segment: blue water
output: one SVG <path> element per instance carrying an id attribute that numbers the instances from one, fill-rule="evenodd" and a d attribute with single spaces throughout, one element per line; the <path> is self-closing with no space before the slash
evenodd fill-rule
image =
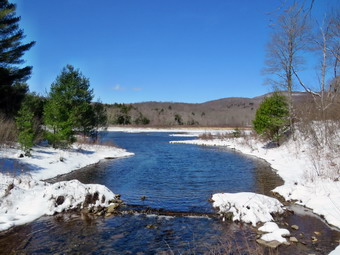
<path id="1" fill-rule="evenodd" d="M 135 156 L 105 162 L 82 171 L 78 171 L 66 178 L 70 179 L 75 178 L 85 183 L 97 183 L 104 184 L 114 192 L 122 195 L 122 200 L 128 204 L 149 206 L 153 208 L 160 208 L 173 211 L 209 212 L 213 210 L 208 200 L 214 192 L 234 192 L 249 191 L 265 193 L 274 188 L 281 183 L 279 179 L 265 163 L 224 148 L 179 144 L 169 144 L 170 140 L 184 140 L 193 138 L 172 137 L 165 133 L 142 133 L 132 134 L 112 132 L 105 132 L 102 137 L 103 142 L 109 141 L 135 154 Z M 141 196 L 146 196 L 145 200 L 141 201 Z M 270 177 L 271 181 L 264 181 Z"/>
<path id="2" fill-rule="evenodd" d="M 130 205 L 139 205 L 171 211 L 190 212 L 214 212 L 208 200 L 214 192 L 229 192 L 252 191 L 269 195 L 271 189 L 282 184 L 282 180 L 275 174 L 265 162 L 235 152 L 226 148 L 208 147 L 180 144 L 170 144 L 169 140 L 183 140 L 191 138 L 170 137 L 163 133 L 148 133 L 132 134 L 107 132 L 102 134 L 102 141 L 113 143 L 136 154 L 128 158 L 105 160 L 97 164 L 55 179 L 53 181 L 77 179 L 85 183 L 97 183 L 106 185 L 115 193 L 119 193 L 124 202 Z M 269 252 L 256 245 L 256 233 L 248 224 L 237 224 L 229 221 L 223 222 L 217 218 L 180 216 L 174 217 L 139 214 L 125 214 L 107 218 L 73 212 L 50 216 L 46 216 L 26 225 L 15 227 L 9 231 L 0 233 L 0 254 L 147 254 L 264 254 Z M 331 230 L 318 219 L 293 214 L 282 220 L 290 225 L 297 224 L 301 228 L 295 234 L 302 238 L 307 245 L 280 246 L 281 254 L 324 254 L 334 248 L 339 237 L 339 233 Z M 315 250 L 315 245 L 310 242 L 314 231 L 319 231 L 323 234 L 317 238 L 319 250 Z M 145 201 L 140 200 L 141 196 L 146 196 Z"/>

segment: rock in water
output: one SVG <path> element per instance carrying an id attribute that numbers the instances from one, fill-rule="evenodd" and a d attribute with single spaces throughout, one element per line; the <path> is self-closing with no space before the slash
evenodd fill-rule
<path id="1" fill-rule="evenodd" d="M 295 230 L 298 230 L 299 228 L 300 227 L 296 225 L 292 225 L 291 228 Z"/>
<path id="2" fill-rule="evenodd" d="M 297 243 L 298 241 L 296 237 L 290 237 L 289 240 L 291 242 Z"/>
<path id="3" fill-rule="evenodd" d="M 261 239 L 257 239 L 256 242 L 260 244 L 274 249 L 281 245 L 281 243 L 280 242 L 276 240 L 268 242 Z"/>
<path id="4" fill-rule="evenodd" d="M 112 205 L 108 206 L 107 211 L 107 213 L 114 213 L 119 206 L 119 204 L 110 204 Z"/>

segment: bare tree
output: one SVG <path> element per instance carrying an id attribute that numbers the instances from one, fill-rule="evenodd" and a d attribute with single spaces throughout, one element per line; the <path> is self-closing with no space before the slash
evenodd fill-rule
<path id="1" fill-rule="evenodd" d="M 275 25 L 273 25 L 273 30 L 271 36 L 271 40 L 267 47 L 267 53 L 265 73 L 270 74 L 272 78 L 268 80 L 275 88 L 282 88 L 288 92 L 288 100 L 290 115 L 290 123 L 291 131 L 293 131 L 293 117 L 294 119 L 293 108 L 292 95 L 294 84 L 294 72 L 301 69 L 303 62 L 302 53 L 305 49 L 308 35 L 308 29 L 307 20 L 308 18 L 307 11 L 304 10 L 304 6 L 294 2 L 294 4 L 286 9 L 279 16 Z"/>
<path id="2" fill-rule="evenodd" d="M 319 79 L 319 86 L 314 89 L 303 83 L 294 67 L 293 70 L 294 74 L 302 87 L 313 96 L 316 105 L 322 116 L 322 120 L 325 120 L 326 111 L 332 104 L 339 86 L 339 78 L 337 74 L 337 69 L 339 68 L 340 46 L 340 17 L 339 12 L 324 19 L 321 25 L 317 23 L 318 30 L 312 38 L 312 49 L 320 55 Z M 330 70 L 333 65 L 333 78 L 329 85 L 327 85 L 327 80 L 330 76 Z"/>
<path id="3" fill-rule="evenodd" d="M 333 64 L 334 78 L 338 77 L 338 72 L 340 60 L 340 10 L 337 10 L 332 16 L 330 20 L 330 29 L 331 39 L 329 45 L 329 50 L 331 55 L 333 59 Z"/>

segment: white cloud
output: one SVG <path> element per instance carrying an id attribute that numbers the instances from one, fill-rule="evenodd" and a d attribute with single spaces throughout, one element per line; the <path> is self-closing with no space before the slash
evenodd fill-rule
<path id="1" fill-rule="evenodd" d="M 113 88 L 113 90 L 118 91 L 124 90 L 123 89 L 123 88 L 120 84 L 116 84 Z"/>
<path id="2" fill-rule="evenodd" d="M 121 91 L 126 90 L 136 92 L 141 91 L 142 89 L 137 87 L 133 88 L 128 88 L 124 87 L 119 84 L 115 84 L 117 85 L 114 85 L 112 89 L 115 91 Z"/>

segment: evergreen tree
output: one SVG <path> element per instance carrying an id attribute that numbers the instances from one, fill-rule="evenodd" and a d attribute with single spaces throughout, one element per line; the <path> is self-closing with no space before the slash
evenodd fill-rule
<path id="1" fill-rule="evenodd" d="M 32 148 L 34 139 L 34 114 L 30 108 L 30 106 L 27 100 L 22 102 L 23 103 L 20 109 L 16 118 L 16 122 L 17 128 L 19 132 L 18 141 L 20 143 L 22 150 L 24 150 L 26 155 L 30 155 L 29 150 Z"/>
<path id="2" fill-rule="evenodd" d="M 96 139 L 98 138 L 98 132 L 100 128 L 103 128 L 107 126 L 107 114 L 106 110 L 104 106 L 101 102 L 96 102 L 92 104 L 93 114 L 93 123 L 94 129 L 92 135 L 93 138 Z"/>
<path id="3" fill-rule="evenodd" d="M 262 135 L 266 138 L 271 140 L 275 142 L 279 145 L 280 139 L 289 126 L 289 107 L 286 99 L 284 96 L 280 95 L 275 91 L 272 96 L 265 98 L 263 102 L 260 105 L 256 112 L 255 120 L 253 121 L 253 125 L 255 130 L 258 134 Z"/>
<path id="4" fill-rule="evenodd" d="M 93 92 L 90 88 L 89 80 L 83 76 L 79 70 L 75 70 L 73 66 L 67 65 L 52 85 L 48 100 L 44 107 L 44 122 L 48 129 L 47 134 L 47 138 L 54 147 L 65 146 L 75 141 L 74 136 L 75 131 L 79 131 L 86 135 L 88 135 L 92 133 L 94 127 L 93 118 L 93 110 L 91 105 L 91 101 L 93 98 Z"/>
<path id="5" fill-rule="evenodd" d="M 32 42 L 24 44 L 20 42 L 25 38 L 23 30 L 19 29 L 19 25 L 18 25 L 20 18 L 15 16 L 16 5 L 9 3 L 8 0 L 0 0 L 0 111 L 1 111 L 8 115 L 14 115 L 20 107 L 22 101 L 28 90 L 28 88 L 25 82 L 31 74 L 32 67 L 28 66 L 20 68 L 20 66 L 23 62 L 22 57 L 26 51 L 30 49 L 36 42 Z"/>

